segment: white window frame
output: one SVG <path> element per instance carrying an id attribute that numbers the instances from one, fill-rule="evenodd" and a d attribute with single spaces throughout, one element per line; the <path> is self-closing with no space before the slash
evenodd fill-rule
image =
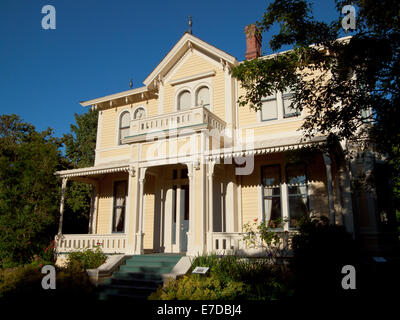
<path id="1" fill-rule="evenodd" d="M 117 146 L 122 146 L 125 144 L 122 144 L 120 140 L 121 127 L 121 123 L 122 115 L 127 112 L 128 114 L 129 112 L 129 124 L 132 120 L 132 113 L 129 109 L 125 108 L 126 109 L 121 110 L 118 115 L 117 120 L 117 124 L 116 129 L 117 132 L 116 136 L 117 140 L 116 142 Z M 130 128 L 130 123 L 129 126 Z"/>

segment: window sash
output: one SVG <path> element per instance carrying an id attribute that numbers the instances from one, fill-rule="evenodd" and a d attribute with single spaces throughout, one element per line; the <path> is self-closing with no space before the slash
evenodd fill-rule
<path id="1" fill-rule="evenodd" d="M 300 114 L 295 105 L 294 104 L 293 109 L 291 106 L 293 98 L 293 93 L 289 92 L 285 92 L 287 93 L 282 93 L 282 98 L 283 110 L 284 118 L 287 118 L 297 116 Z"/>
<path id="2" fill-rule="evenodd" d="M 113 211 L 113 220 L 112 233 L 123 233 L 125 229 L 126 203 L 127 191 L 127 181 L 118 181 L 114 183 Z"/>
<path id="3" fill-rule="evenodd" d="M 263 189 L 262 191 L 263 219 L 267 224 L 271 226 L 270 222 L 277 219 L 282 218 L 282 209 L 281 200 L 282 196 L 281 187 L 281 174 L 280 165 L 268 165 L 266 166 L 262 166 L 262 185 Z"/>
<path id="4" fill-rule="evenodd" d="M 278 112 L 276 95 L 272 95 L 274 96 L 269 96 L 262 100 L 261 115 L 261 120 L 263 121 L 274 120 L 278 119 Z"/>
<path id="5" fill-rule="evenodd" d="M 308 215 L 309 211 L 308 185 L 307 170 L 306 165 L 302 163 L 297 164 L 288 164 L 286 167 L 286 180 L 288 192 L 288 208 L 289 228 L 296 228 L 299 219 L 304 216 Z"/>

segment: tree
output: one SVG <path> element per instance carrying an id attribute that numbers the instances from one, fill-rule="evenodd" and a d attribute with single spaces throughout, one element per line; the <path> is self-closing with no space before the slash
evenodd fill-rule
<path id="1" fill-rule="evenodd" d="M 0 266 L 6 266 L 28 262 L 35 253 L 39 253 L 45 245 L 47 245 L 55 233 L 57 224 L 59 192 L 59 181 L 54 175 L 54 171 L 59 170 L 62 163 L 60 148 L 61 144 L 60 139 L 52 137 L 52 132 L 50 128 L 42 132 L 37 132 L 31 124 L 23 122 L 17 115 L 1 115 L 0 120 Z"/>
<path id="2" fill-rule="evenodd" d="M 278 91 L 290 88 L 293 93 L 292 107 L 300 109 L 307 105 L 308 114 L 302 126 L 306 138 L 319 133 L 342 140 L 370 142 L 374 148 L 387 156 L 392 167 L 394 181 L 399 191 L 400 161 L 400 127 L 397 122 L 400 117 L 400 16 L 400 2 L 396 0 L 356 0 L 351 2 L 357 9 L 355 29 L 347 39 L 337 40 L 343 32 L 341 10 L 348 2 L 341 0 L 335 0 L 339 18 L 331 22 L 319 21 L 313 16 L 311 2 L 307 0 L 275 0 L 268 7 L 261 20 L 257 24 L 259 32 L 269 31 L 274 24 L 280 24 L 279 32 L 273 36 L 268 45 L 275 51 L 289 45 L 293 49 L 267 58 L 246 61 L 234 68 L 232 72 L 246 90 L 245 94 L 239 98 L 239 105 L 249 105 L 255 109 L 261 108 L 261 98 Z"/>
<path id="3" fill-rule="evenodd" d="M 71 133 L 65 134 L 62 139 L 65 146 L 65 153 L 68 163 L 68 168 L 79 168 L 92 166 L 94 165 L 97 131 L 98 111 L 89 109 L 89 111 L 81 115 L 74 113 L 76 124 L 70 124 Z M 87 233 L 88 229 L 88 222 L 90 214 L 91 193 L 92 187 L 88 184 L 72 181 L 68 186 L 66 192 L 66 200 L 65 217 L 63 229 L 64 233 Z"/>

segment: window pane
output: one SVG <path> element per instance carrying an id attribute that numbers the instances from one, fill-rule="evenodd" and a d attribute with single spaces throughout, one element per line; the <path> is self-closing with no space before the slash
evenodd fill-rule
<path id="1" fill-rule="evenodd" d="M 270 224 L 270 221 L 275 220 L 281 218 L 281 198 L 280 194 L 281 190 L 280 188 L 281 184 L 280 169 L 280 165 L 275 165 L 273 166 L 266 166 L 262 168 L 263 197 L 264 205 L 264 219 Z"/>
<path id="2" fill-rule="evenodd" d="M 263 170 L 262 174 L 263 178 L 263 185 L 269 187 L 276 187 L 280 188 L 281 179 L 280 178 L 280 166 L 266 166 L 261 170 Z"/>
<path id="3" fill-rule="evenodd" d="M 291 105 L 293 101 L 293 94 L 289 91 L 291 90 L 288 90 L 283 93 L 282 92 L 282 97 L 284 113 L 284 117 L 290 117 L 295 116 L 299 114 L 297 109 L 295 105 L 294 104 L 292 108 Z"/>
<path id="4" fill-rule="evenodd" d="M 145 110 L 143 108 L 139 108 L 135 111 L 134 115 L 134 119 L 142 119 L 144 118 Z"/>
<path id="5" fill-rule="evenodd" d="M 113 232 L 123 232 L 124 230 L 125 214 L 126 192 L 127 186 L 125 181 L 119 181 L 121 182 L 116 182 L 114 186 L 114 202 L 113 225 Z"/>
<path id="6" fill-rule="evenodd" d="M 124 112 L 126 113 L 123 113 L 121 117 L 120 128 L 127 127 L 129 127 L 130 123 L 130 116 L 129 112 Z"/>
<path id="7" fill-rule="evenodd" d="M 209 107 L 210 103 L 210 99 L 209 90 L 207 87 L 203 87 L 199 89 L 197 95 L 197 99 L 196 103 L 198 106 L 202 105 L 205 107 Z"/>
<path id="8" fill-rule="evenodd" d="M 273 197 L 268 199 L 269 198 L 264 199 L 264 219 L 269 222 L 272 220 L 276 220 L 280 218 L 281 218 L 281 204 L 280 197 Z"/>
<path id="9" fill-rule="evenodd" d="M 190 108 L 191 101 L 191 97 L 189 91 L 183 91 L 179 96 L 179 110 L 186 109 Z"/>
<path id="10" fill-rule="evenodd" d="M 307 215 L 308 211 L 308 205 L 307 201 L 308 201 L 306 196 L 289 196 L 289 227 L 293 228 L 297 226 L 299 219 Z"/>
<path id="11" fill-rule="evenodd" d="M 129 127 L 127 128 L 120 129 L 120 144 L 122 141 L 122 139 L 128 136 L 129 136 L 129 129 L 130 131 Z"/>
<path id="12" fill-rule="evenodd" d="M 278 116 L 277 109 L 276 97 L 274 96 L 272 97 L 267 97 L 267 99 L 262 102 L 261 115 L 261 119 L 264 120 L 270 120 L 277 119 Z"/>
<path id="13" fill-rule="evenodd" d="M 287 182 L 289 186 L 292 185 L 301 185 L 306 184 L 307 180 L 306 175 L 306 169 L 304 164 L 297 164 L 295 165 L 288 165 L 286 170 L 287 174 Z"/>

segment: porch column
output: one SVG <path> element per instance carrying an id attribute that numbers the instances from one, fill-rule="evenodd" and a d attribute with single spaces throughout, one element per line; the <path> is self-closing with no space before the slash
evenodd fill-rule
<path id="1" fill-rule="evenodd" d="M 188 255 L 192 255 L 193 248 L 194 244 L 193 233 L 194 235 L 194 217 L 195 207 L 194 202 L 195 204 L 194 175 L 194 167 L 193 163 L 187 163 L 188 170 L 189 188 L 189 226 L 187 234 L 187 253 Z"/>
<path id="2" fill-rule="evenodd" d="M 323 157 L 325 162 L 327 179 L 328 194 L 328 198 L 330 213 L 330 222 L 331 224 L 335 224 L 335 211 L 334 204 L 333 189 L 332 180 L 331 163 L 331 159 L 328 153 L 324 153 Z"/>
<path id="3" fill-rule="evenodd" d="M 61 236 L 62 234 L 63 218 L 64 210 L 65 192 L 68 179 L 69 178 L 62 178 L 61 198 L 60 203 L 60 217 L 59 224 L 58 235 Z"/>
<path id="4" fill-rule="evenodd" d="M 135 191 L 137 190 L 136 181 L 136 174 L 137 170 L 134 166 L 130 166 L 128 173 L 128 192 L 126 210 L 125 217 L 126 215 L 126 227 L 125 232 L 127 236 L 126 254 L 135 254 L 134 240 L 135 228 L 134 230 L 135 216 L 136 210 L 134 209 Z"/>
<path id="5" fill-rule="evenodd" d="M 97 218 L 98 198 L 98 193 L 99 189 L 98 184 L 93 184 L 92 187 L 91 198 L 92 196 L 92 203 L 90 215 L 89 224 L 89 234 L 94 234 L 96 233 L 97 225 Z"/>
<path id="6" fill-rule="evenodd" d="M 139 171 L 138 202 L 138 210 L 136 227 L 137 231 L 136 236 L 136 247 L 135 254 L 142 254 L 144 253 L 143 246 L 143 239 L 144 235 L 143 230 L 143 211 L 144 193 L 145 173 L 147 168 L 140 168 Z"/>
<path id="7" fill-rule="evenodd" d="M 181 217 L 182 209 L 182 196 L 181 192 L 182 190 L 180 185 L 177 185 L 176 190 L 176 195 L 175 212 L 176 216 L 175 235 L 175 251 L 179 253 L 180 251 L 181 253 Z"/>
<path id="8" fill-rule="evenodd" d="M 344 224 L 347 232 L 351 233 L 354 239 L 354 235 L 355 237 L 354 228 L 353 213 L 351 188 L 350 175 L 345 164 L 342 166 L 344 167 L 339 170 L 341 185 L 342 183 L 343 204 L 343 208 Z"/>
<path id="9" fill-rule="evenodd" d="M 213 250 L 212 235 L 214 230 L 213 225 L 213 183 L 214 169 L 215 163 L 211 160 L 208 165 L 208 171 L 207 175 L 208 177 L 208 230 L 207 228 L 208 233 L 207 240 L 207 251 L 210 252 Z"/>

